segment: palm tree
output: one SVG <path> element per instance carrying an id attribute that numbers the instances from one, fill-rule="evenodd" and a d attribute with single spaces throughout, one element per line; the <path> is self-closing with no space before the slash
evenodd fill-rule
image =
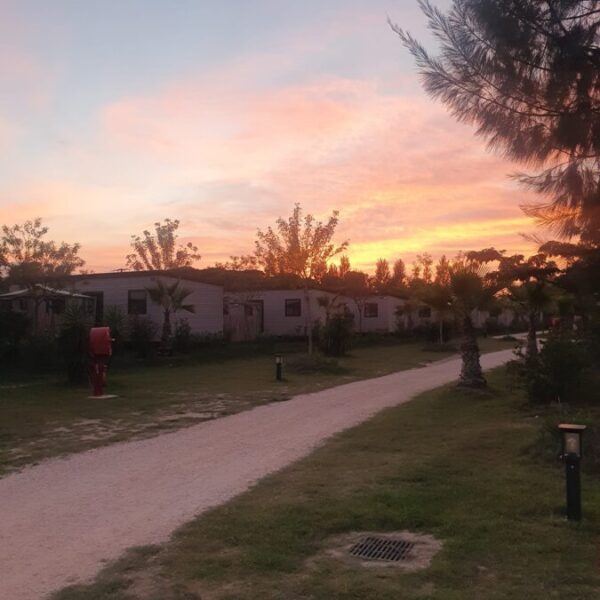
<path id="1" fill-rule="evenodd" d="M 538 315 L 543 312 L 548 310 L 554 305 L 553 290 L 552 286 L 543 280 L 533 280 L 524 282 L 520 285 L 514 285 L 508 288 L 510 299 L 526 314 L 528 325 L 528 329 L 526 349 L 526 356 L 528 360 L 535 360 L 538 354 L 537 335 L 536 331 L 538 323 Z"/>
<path id="2" fill-rule="evenodd" d="M 184 304 L 185 300 L 192 294 L 192 290 L 180 287 L 180 281 L 177 281 L 172 284 L 165 284 L 159 279 L 156 283 L 156 287 L 146 288 L 151 300 L 163 309 L 163 323 L 161 337 L 161 346 L 164 350 L 169 349 L 172 332 L 171 321 L 170 316 L 181 310 L 191 313 L 195 312 L 194 306 L 190 304 Z"/>
<path id="3" fill-rule="evenodd" d="M 428 305 L 436 311 L 438 319 L 439 331 L 439 341 L 440 345 L 444 343 L 444 320 L 451 308 L 452 304 L 452 296 L 450 287 L 437 283 L 433 283 L 425 289 L 421 295 L 421 299 Z"/>
<path id="4" fill-rule="evenodd" d="M 462 335 L 460 347 L 462 362 L 459 385 L 471 388 L 481 388 L 487 385 L 480 363 L 480 354 L 475 327 L 472 320 L 471 313 L 476 309 L 483 309 L 493 300 L 496 288 L 489 284 L 488 280 L 481 276 L 474 267 L 463 265 L 453 270 L 451 277 L 450 286 L 452 294 L 452 305 L 456 312 Z"/>

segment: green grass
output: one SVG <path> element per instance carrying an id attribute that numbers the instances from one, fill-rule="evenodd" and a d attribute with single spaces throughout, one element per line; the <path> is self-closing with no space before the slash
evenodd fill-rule
<path id="1" fill-rule="evenodd" d="M 431 600 L 594 599 L 600 596 L 599 548 L 600 520 L 600 481 L 583 477 L 584 519 L 579 525 L 567 522 L 561 514 L 564 490 L 562 466 L 554 460 L 541 460 L 529 453 L 539 430 L 539 421 L 518 395 L 508 390 L 502 369 L 491 374 L 492 394 L 474 394 L 449 386 L 423 395 L 408 404 L 384 411 L 367 423 L 339 435 L 305 459 L 266 479 L 249 491 L 181 528 L 166 546 L 135 550 L 100 574 L 93 584 L 62 590 L 53 600 Z M 428 569 L 413 573 L 349 566 L 323 554 L 330 537 L 350 531 L 393 531 L 406 529 L 435 535 L 444 545 Z"/>
<path id="2" fill-rule="evenodd" d="M 335 368 L 315 368 L 313 372 L 286 368 L 284 382 L 275 382 L 273 357 L 269 355 L 205 362 L 176 358 L 156 365 L 110 371 L 108 392 L 118 394 L 117 398 L 106 400 L 88 399 L 89 389 L 69 387 L 57 378 L 15 379 L 8 385 L 0 385 L 0 474 L 49 457 L 88 449 L 123 440 L 148 436 L 237 412 L 265 403 L 284 400 L 299 393 L 314 391 L 353 380 L 374 377 L 449 356 L 449 353 L 425 352 L 421 350 L 422 344 L 397 343 L 392 345 L 358 347 L 348 356 L 341 359 Z M 511 347 L 508 343 L 482 339 L 483 349 L 490 350 Z M 291 362 L 301 355 L 288 355 Z"/>

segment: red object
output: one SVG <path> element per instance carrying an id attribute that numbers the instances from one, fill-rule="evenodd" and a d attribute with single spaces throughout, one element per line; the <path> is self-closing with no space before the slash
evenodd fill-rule
<path id="1" fill-rule="evenodd" d="M 93 392 L 93 396 L 102 396 L 106 383 L 108 364 L 112 351 L 112 340 L 109 327 L 97 327 L 90 330 L 89 344 L 90 352 L 90 376 Z"/>
<path id="2" fill-rule="evenodd" d="M 111 356 L 112 352 L 112 339 L 109 327 L 95 327 L 90 329 L 90 353 L 94 356 Z"/>

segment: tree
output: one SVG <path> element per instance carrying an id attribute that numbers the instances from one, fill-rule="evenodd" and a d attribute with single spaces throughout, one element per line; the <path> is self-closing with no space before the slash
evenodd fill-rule
<path id="1" fill-rule="evenodd" d="M 434 283 L 424 289 L 420 299 L 436 311 L 438 317 L 439 333 L 439 340 L 440 344 L 444 344 L 444 319 L 452 309 L 452 295 L 450 287 L 450 280 L 446 286 L 439 283 Z"/>
<path id="2" fill-rule="evenodd" d="M 428 0 L 419 0 L 431 29 L 441 45 L 441 56 L 434 57 L 409 33 L 392 24 L 394 30 L 413 55 L 423 77 L 425 90 L 434 98 L 441 100 L 458 120 L 475 125 L 477 134 L 486 139 L 490 148 L 526 165 L 538 167 L 533 175 L 515 174 L 518 180 L 541 195 L 542 201 L 525 207 L 526 212 L 565 237 L 580 235 L 585 239 L 597 239 L 600 235 L 600 2 L 596 0 L 453 0 L 451 9 L 445 14 L 431 5 Z"/>
<path id="3" fill-rule="evenodd" d="M 375 274 L 373 280 L 373 286 L 375 290 L 379 293 L 386 291 L 389 287 L 391 280 L 391 276 L 389 264 L 386 259 L 381 258 L 376 261 L 376 269 Z"/>
<path id="4" fill-rule="evenodd" d="M 452 295 L 452 304 L 457 314 L 462 334 L 460 349 L 462 362 L 460 377 L 460 386 L 475 388 L 485 387 L 486 383 L 480 363 L 480 353 L 475 328 L 473 324 L 471 315 L 473 310 L 483 308 L 491 302 L 498 288 L 488 283 L 477 269 L 469 266 L 461 266 L 454 269 L 451 276 L 450 288 Z"/>
<path id="5" fill-rule="evenodd" d="M 439 260 L 435 268 L 435 277 L 434 282 L 438 285 L 445 287 L 449 286 L 450 282 L 451 274 L 451 267 L 450 262 L 445 255 L 442 255 Z"/>
<path id="6" fill-rule="evenodd" d="M 153 270 L 164 270 L 191 266 L 202 257 L 198 253 L 198 248 L 190 242 L 184 245 L 177 245 L 177 231 L 180 224 L 179 220 L 173 220 L 166 218 L 163 224 L 159 222 L 154 223 L 155 233 L 144 230 L 141 236 L 136 235 L 132 237 L 131 245 L 133 252 L 126 256 L 126 268 L 136 271 Z"/>
<path id="7" fill-rule="evenodd" d="M 358 317 L 358 331 L 362 333 L 362 323 L 365 304 L 371 292 L 368 275 L 363 272 L 354 270 L 347 272 L 343 279 L 342 285 L 343 293 L 354 301 L 357 309 Z"/>
<path id="8" fill-rule="evenodd" d="M 275 228 L 269 227 L 264 231 L 258 230 L 255 245 L 255 255 L 257 263 L 264 271 L 267 276 L 292 275 L 299 277 L 303 285 L 306 304 L 306 325 L 309 355 L 313 352 L 312 316 L 308 290 L 311 283 L 317 282 L 326 274 L 328 262 L 335 256 L 345 251 L 348 246 L 347 240 L 338 245 L 332 242 L 338 222 L 338 211 L 334 211 L 325 223 L 318 221 L 310 214 L 303 216 L 300 204 L 296 204 L 291 216 L 286 220 L 280 217 L 276 222 Z"/>
<path id="9" fill-rule="evenodd" d="M 421 276 L 423 281 L 428 284 L 432 282 L 432 270 L 433 260 L 430 254 L 424 253 L 417 256 L 417 262 L 422 266 L 422 271 Z"/>
<path id="10" fill-rule="evenodd" d="M 406 268 L 405 264 L 403 260 L 399 258 L 400 259 L 395 260 L 393 266 L 392 282 L 395 287 L 399 287 L 403 286 L 406 282 Z"/>
<path id="11" fill-rule="evenodd" d="M 343 278 L 347 273 L 351 271 L 351 267 L 349 257 L 343 254 L 340 258 L 339 267 L 338 271 L 339 277 Z"/>
<path id="12" fill-rule="evenodd" d="M 34 301 L 33 328 L 36 333 L 38 329 L 38 311 L 41 304 L 46 299 L 45 287 L 51 285 L 60 286 L 64 278 L 83 266 L 86 262 L 78 255 L 81 247 L 79 243 L 69 244 L 64 242 L 58 243 L 45 239 L 49 227 L 43 226 L 41 218 L 25 221 L 22 225 L 2 226 L 0 238 L 0 270 L 5 273 L 9 281 L 28 289 L 33 297 Z"/>
<path id="13" fill-rule="evenodd" d="M 171 284 L 165 284 L 162 280 L 158 279 L 155 286 L 146 288 L 151 301 L 161 307 L 163 311 L 163 323 L 161 337 L 161 346 L 164 352 L 170 349 L 171 335 L 172 337 L 171 315 L 181 311 L 192 313 L 196 312 L 194 306 L 190 304 L 185 304 L 185 300 L 192 294 L 191 290 L 179 286 L 181 281 L 176 281 Z"/>
<path id="14" fill-rule="evenodd" d="M 545 253 L 539 253 L 526 259 L 521 254 L 506 256 L 493 248 L 489 248 L 479 253 L 479 257 L 485 258 L 488 262 L 497 261 L 499 267 L 494 271 L 486 274 L 487 281 L 495 286 L 499 290 L 506 290 L 508 297 L 517 308 L 526 315 L 528 322 L 527 356 L 532 359 L 537 356 L 537 316 L 552 305 L 552 288 L 550 283 L 558 271 L 557 265 L 552 261 L 548 261 Z"/>

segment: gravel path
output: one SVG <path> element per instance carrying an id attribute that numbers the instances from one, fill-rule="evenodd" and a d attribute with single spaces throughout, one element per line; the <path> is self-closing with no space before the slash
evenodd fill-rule
<path id="1" fill-rule="evenodd" d="M 103 565 L 103 561 L 117 559 L 127 547 L 165 542 L 175 529 L 206 509 L 221 504 L 265 476 L 304 456 L 325 439 L 335 433 L 358 424 L 384 408 L 405 402 L 418 393 L 455 380 L 460 366 L 458 358 L 378 378 L 351 383 L 312 394 L 298 396 L 289 401 L 269 405 L 146 440 L 117 444 L 60 459 L 51 460 L 0 480 L 0 598 L 8 600 L 35 600 L 72 583 L 92 578 Z M 483 368 L 492 368 L 511 359 L 512 350 L 483 355 Z"/>

